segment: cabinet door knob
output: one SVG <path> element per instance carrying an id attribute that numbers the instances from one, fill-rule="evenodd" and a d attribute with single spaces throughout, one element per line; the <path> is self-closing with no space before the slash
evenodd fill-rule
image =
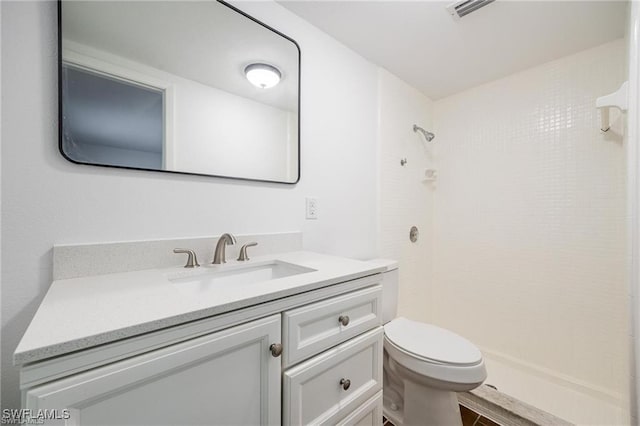
<path id="1" fill-rule="evenodd" d="M 283 348 L 283 347 L 281 343 L 273 343 L 275 344 L 271 344 L 269 348 L 273 357 L 278 357 L 282 354 Z"/>
<path id="2" fill-rule="evenodd" d="M 350 320 L 349 316 L 343 315 L 339 317 L 339 321 L 343 326 L 347 326 L 348 325 Z"/>
<path id="3" fill-rule="evenodd" d="M 340 380 L 340 384 L 345 391 L 349 389 L 351 384 L 351 381 L 348 379 L 343 378 Z"/>

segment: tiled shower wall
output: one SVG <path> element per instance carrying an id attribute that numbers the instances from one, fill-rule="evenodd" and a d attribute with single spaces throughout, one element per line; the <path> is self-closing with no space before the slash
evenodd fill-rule
<path id="1" fill-rule="evenodd" d="M 433 263 L 433 200 L 434 188 L 432 184 L 421 181 L 425 168 L 433 166 L 432 144 L 426 146 L 422 136 L 413 132 L 411 127 L 415 124 L 432 131 L 432 112 L 433 102 L 416 90 L 381 68 L 378 75 L 379 113 L 378 133 L 380 140 L 379 147 L 380 243 L 380 256 L 398 260 L 400 265 L 399 314 L 424 321 L 430 321 L 430 313 L 423 302 L 433 299 L 431 294 Z M 408 236 L 412 225 L 418 227 L 420 234 L 417 242 L 411 243 Z M 404 167 L 400 163 L 401 159 L 408 160 Z"/>
<path id="2" fill-rule="evenodd" d="M 519 73 L 435 102 L 436 163 L 440 172 L 434 202 L 434 281 L 431 297 L 425 301 L 433 321 L 468 338 L 481 347 L 488 358 L 498 358 L 553 381 L 596 396 L 624 407 L 628 397 L 628 290 L 626 281 L 625 198 L 625 152 L 622 120 L 619 115 L 613 129 L 605 134 L 599 132 L 600 122 L 594 98 L 615 91 L 626 78 L 624 41 L 619 40 Z M 530 395 L 527 401 L 537 406 L 545 395 Z M 524 394 L 527 389 L 512 389 Z"/>

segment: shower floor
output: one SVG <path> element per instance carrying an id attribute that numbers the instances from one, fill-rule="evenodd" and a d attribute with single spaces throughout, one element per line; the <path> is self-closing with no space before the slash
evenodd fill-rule
<path id="1" fill-rule="evenodd" d="M 552 372 L 547 371 L 490 353 L 483 352 L 489 376 L 486 382 L 495 386 L 505 398 L 510 398 L 526 406 L 538 409 L 543 412 L 550 413 L 559 419 L 563 419 L 571 424 L 618 425 L 626 425 L 630 424 L 628 403 L 624 395 L 617 395 L 577 382 L 573 382 Z M 484 386 L 470 393 L 482 392 Z M 483 393 L 490 393 L 490 389 Z"/>

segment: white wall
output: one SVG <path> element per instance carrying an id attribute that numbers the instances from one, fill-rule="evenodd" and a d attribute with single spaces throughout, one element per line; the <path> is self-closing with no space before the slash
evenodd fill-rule
<path id="1" fill-rule="evenodd" d="M 629 253 L 630 260 L 629 265 L 631 328 L 632 343 L 630 368 L 631 424 L 637 424 L 640 417 L 640 288 L 640 151 L 638 147 L 640 134 L 640 4 L 632 1 L 629 8 L 629 19 L 626 37 L 628 46 L 629 109 L 627 114 L 628 126 L 627 140 L 635 142 L 627 145 L 627 185 L 628 207 Z"/>
<path id="2" fill-rule="evenodd" d="M 428 130 L 433 130 L 432 110 L 433 102 L 415 89 L 382 68 L 379 73 L 379 94 L 380 182 L 380 256 L 398 260 L 400 268 L 399 315 L 430 322 L 430 311 L 424 307 L 432 299 L 433 273 L 433 236 L 434 183 L 423 181 L 424 169 L 434 166 L 433 150 L 435 141 L 427 145 L 422 135 L 413 132 L 412 125 L 416 124 Z M 418 241 L 414 244 L 408 239 L 411 226 L 417 226 L 420 232 Z M 401 166 L 400 159 L 407 159 L 406 166 Z"/>
<path id="3" fill-rule="evenodd" d="M 624 41 L 616 41 L 490 83 L 435 102 L 437 161 L 440 174 L 435 199 L 435 284 L 430 306 L 434 321 L 463 335 L 480 346 L 487 357 L 621 406 L 623 411 L 628 397 L 628 289 L 626 279 L 625 147 L 621 136 L 622 122 L 607 134 L 602 135 L 594 98 L 615 91 L 626 78 Z M 568 395 L 551 402 L 545 393 L 526 388 L 523 383 L 493 383 L 518 398 L 561 415 L 562 405 L 571 406 Z M 590 407 L 568 420 L 599 422 L 597 417 L 584 418 Z M 496 379 L 489 370 L 489 382 Z"/>
<path id="4" fill-rule="evenodd" d="M 1 283 L 2 265 L 1 259 L 2 257 L 2 232 L 0 232 L 0 322 L 3 317 L 2 310 L 2 287 Z M 1 158 L 2 146 L 2 133 L 0 130 L 0 212 L 2 211 L 2 196 L 1 198 L 2 190 L 1 182 L 2 164 Z M 2 96 L 2 72 L 3 64 L 1 52 L 1 45 L 2 33 L 0 29 L 0 99 Z M 2 330 L 0 327 L 0 362 L 1 362 L 3 347 Z M 2 406 L 2 395 L 1 376 L 0 379 L 0 406 Z M 2 102 L 0 102 L 0 125 L 2 121 Z M 0 24 L 2 21 L 2 6 L 0 3 Z M 2 215 L 0 213 L 0 230 L 1 230 Z"/>
<path id="5" fill-rule="evenodd" d="M 297 119 L 297 113 L 268 105 L 196 83 L 175 85 L 175 119 L 172 170 L 279 181 L 295 182 L 297 171 L 297 160 L 289 154 L 296 149 L 297 137 L 290 132 L 298 130 L 289 126 L 290 122 Z M 289 162 L 290 157 L 295 161 Z"/>
<path id="6" fill-rule="evenodd" d="M 181 176 L 74 165 L 64 160 L 57 150 L 56 41 L 56 4 L 52 2 L 2 2 L 1 27 L 2 59 L 2 266 L 2 408 L 19 406 L 18 375 L 11 362 L 12 352 L 49 285 L 51 277 L 51 249 L 53 244 L 93 242 L 214 235 L 224 232 L 257 233 L 299 230 L 303 232 L 305 249 L 359 258 L 376 256 L 376 170 L 377 68 L 273 2 L 237 3 L 240 8 L 295 39 L 300 45 L 302 53 L 302 115 L 301 134 L 302 178 L 297 186 L 253 183 L 194 176 Z M 319 220 L 304 221 L 304 198 L 308 194 L 319 198 Z"/>

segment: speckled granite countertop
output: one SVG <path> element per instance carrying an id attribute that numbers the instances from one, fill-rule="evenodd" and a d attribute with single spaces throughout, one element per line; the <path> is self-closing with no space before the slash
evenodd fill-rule
<path id="1" fill-rule="evenodd" d="M 117 340 L 254 305 L 382 272 L 384 268 L 366 262 L 308 252 L 300 251 L 253 258 L 248 262 L 231 261 L 224 265 L 211 265 L 191 270 L 180 268 L 154 269 L 59 280 L 53 282 L 18 346 L 14 354 L 14 364 L 18 365 L 38 361 Z M 236 286 L 186 286 L 169 279 L 191 274 L 198 275 L 215 270 L 227 270 L 243 266 L 266 264 L 274 260 L 295 264 L 315 271 L 271 280 Z"/>

